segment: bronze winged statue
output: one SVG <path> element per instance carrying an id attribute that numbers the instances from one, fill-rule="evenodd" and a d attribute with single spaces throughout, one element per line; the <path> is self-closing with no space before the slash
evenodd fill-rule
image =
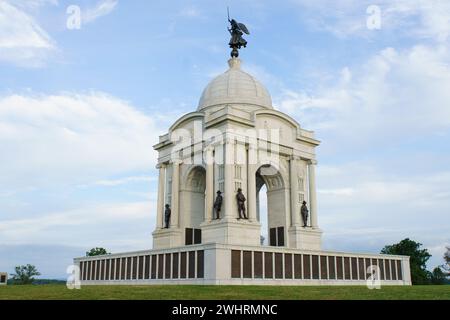
<path id="1" fill-rule="evenodd" d="M 247 41 L 242 37 L 244 33 L 248 35 L 250 34 L 250 33 L 247 28 L 243 23 L 239 23 L 234 19 L 230 19 L 228 13 L 228 20 L 231 25 L 228 29 L 231 35 L 231 38 L 229 44 L 230 48 L 232 48 L 231 55 L 231 57 L 237 58 L 239 54 L 238 48 L 239 49 L 241 49 L 241 47 L 246 47 L 247 43 Z"/>

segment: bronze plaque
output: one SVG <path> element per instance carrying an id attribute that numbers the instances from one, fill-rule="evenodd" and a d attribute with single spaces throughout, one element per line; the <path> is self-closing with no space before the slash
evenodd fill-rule
<path id="1" fill-rule="evenodd" d="M 120 258 L 116 258 L 115 261 L 115 280 L 120 280 L 120 265 L 121 261 Z"/>
<path id="2" fill-rule="evenodd" d="M 189 278 L 195 278 L 195 251 L 189 251 Z"/>
<path id="3" fill-rule="evenodd" d="M 133 261 L 132 266 L 133 264 L 132 271 L 132 278 L 133 280 L 137 279 L 137 271 L 138 267 L 137 260 L 137 256 L 136 256 L 132 258 Z"/>
<path id="4" fill-rule="evenodd" d="M 262 252 L 255 251 L 254 254 L 254 278 L 262 278 L 263 276 L 263 269 L 262 264 L 263 266 L 262 256 Z"/>
<path id="5" fill-rule="evenodd" d="M 345 278 L 346 280 L 350 280 L 351 279 L 350 266 L 350 258 L 348 257 L 344 257 L 344 272 Z"/>
<path id="6" fill-rule="evenodd" d="M 86 263 L 82 261 L 81 260 L 79 265 L 80 269 L 80 278 L 81 280 L 85 280 L 85 278 L 84 278 L 86 273 L 85 270 L 85 265 Z M 6 282 L 4 281 L 0 281 L 1 282 Z"/>
<path id="7" fill-rule="evenodd" d="M 273 254 L 270 252 L 265 252 L 264 255 L 264 260 L 265 274 L 265 278 L 273 278 Z"/>
<path id="8" fill-rule="evenodd" d="M 185 252 L 181 252 L 180 257 L 180 278 L 184 279 L 185 278 L 187 277 L 187 253 Z"/>
<path id="9" fill-rule="evenodd" d="M 164 254 L 158 254 L 158 279 L 163 279 L 164 271 Z"/>
<path id="10" fill-rule="evenodd" d="M 292 279 L 293 274 L 292 269 L 292 254 L 285 253 L 285 278 L 288 279 Z"/>
<path id="11" fill-rule="evenodd" d="M 132 263 L 132 259 L 131 257 L 127 257 L 127 266 L 126 279 L 129 280 L 131 279 Z"/>
<path id="12" fill-rule="evenodd" d="M 172 264 L 172 270 L 173 278 L 176 279 L 179 277 L 178 266 L 179 268 L 179 253 L 175 252 L 177 253 L 173 253 Z"/>
<path id="13" fill-rule="evenodd" d="M 351 257 L 351 266 L 352 272 L 351 270 L 352 280 L 357 280 L 358 278 L 358 273 L 357 258 L 355 257 Z"/>
<path id="14" fill-rule="evenodd" d="M 282 253 L 275 253 L 275 278 L 278 279 L 282 279 L 283 277 L 283 260 L 282 262 L 283 257 Z"/>
<path id="15" fill-rule="evenodd" d="M 150 277 L 150 257 L 151 256 L 147 255 L 144 258 L 143 256 L 144 260 L 145 269 L 144 272 L 144 279 L 149 279 Z"/>
<path id="16" fill-rule="evenodd" d="M 284 246 L 284 227 L 278 227 L 277 230 L 277 245 L 280 246 Z"/>
<path id="17" fill-rule="evenodd" d="M 138 279 L 143 279 L 144 275 L 144 269 L 143 271 L 144 261 L 145 257 L 143 256 L 139 256 L 138 273 Z"/>
<path id="18" fill-rule="evenodd" d="M 398 280 L 403 280 L 402 271 L 401 261 L 399 260 L 395 261 L 397 262 L 397 276 Z"/>
<path id="19" fill-rule="evenodd" d="M 380 280 L 385 280 L 384 264 L 384 260 L 382 259 L 378 259 L 378 265 L 380 269 L 380 276 L 379 274 Z"/>
<path id="20" fill-rule="evenodd" d="M 107 260 L 106 261 L 106 269 L 105 280 L 110 280 L 110 264 L 111 260 L 109 259 Z"/>
<path id="21" fill-rule="evenodd" d="M 126 267 L 126 258 L 121 258 L 121 280 L 125 280 L 126 278 L 126 273 L 125 275 Z"/>
<path id="22" fill-rule="evenodd" d="M 243 251 L 243 277 L 246 278 L 252 278 L 252 252 L 250 251 Z"/>
<path id="23" fill-rule="evenodd" d="M 294 254 L 294 275 L 295 279 L 301 279 L 302 277 L 302 272 L 301 255 L 299 254 Z"/>
<path id="24" fill-rule="evenodd" d="M 100 278 L 100 260 L 96 260 L 95 263 L 96 272 L 95 275 L 95 280 L 99 280 Z"/>
<path id="25" fill-rule="evenodd" d="M 396 266 L 396 262 L 395 260 L 391 260 L 391 266 L 392 280 L 397 280 L 397 276 L 396 273 L 397 269 Z"/>
<path id="26" fill-rule="evenodd" d="M 152 279 L 156 279 L 157 275 L 157 255 L 152 255 L 151 258 L 151 277 Z"/>
<path id="27" fill-rule="evenodd" d="M 304 275 L 304 279 L 311 279 L 311 269 L 310 265 L 311 257 L 310 255 L 303 255 L 303 265 Z"/>
<path id="28" fill-rule="evenodd" d="M 316 255 L 312 255 L 312 273 L 313 279 L 319 279 L 319 257 Z"/>
<path id="29" fill-rule="evenodd" d="M 198 252 L 197 250 L 197 278 L 204 278 L 204 252 L 203 250 L 199 250 Z"/>
<path id="30" fill-rule="evenodd" d="M 171 277 L 171 255 L 170 253 L 166 253 L 165 256 L 165 279 L 170 279 Z"/>
<path id="31" fill-rule="evenodd" d="M 99 280 L 105 280 L 105 260 L 101 260 L 100 263 L 100 276 Z"/>
<path id="32" fill-rule="evenodd" d="M 232 278 L 240 278 L 241 276 L 241 251 L 237 250 L 232 250 L 231 255 L 231 268 Z"/>
<path id="33" fill-rule="evenodd" d="M 391 275 L 390 264 L 390 260 L 385 260 L 385 269 L 386 275 L 385 273 L 386 279 L 387 280 L 391 280 Z"/>
<path id="34" fill-rule="evenodd" d="M 365 273 L 364 262 L 364 258 L 358 258 L 358 264 L 359 276 L 359 280 L 365 280 Z"/>
<path id="35" fill-rule="evenodd" d="M 337 278 L 338 280 L 342 280 L 344 279 L 343 264 L 343 258 L 339 256 L 337 256 L 336 259 L 336 266 Z"/>
<path id="36" fill-rule="evenodd" d="M 91 261 L 87 261 L 86 264 L 86 280 L 91 280 Z"/>
<path id="37" fill-rule="evenodd" d="M 194 244 L 201 244 L 201 229 L 194 229 Z"/>
<path id="38" fill-rule="evenodd" d="M 321 272 L 321 279 L 328 279 L 327 261 L 327 257 L 325 256 L 320 256 Z"/>
<path id="39" fill-rule="evenodd" d="M 333 256 L 329 256 L 328 259 L 328 265 L 329 275 L 329 279 L 336 279 L 335 262 L 335 257 Z"/>
<path id="40" fill-rule="evenodd" d="M 193 243 L 193 229 L 191 228 L 186 228 L 185 231 L 185 245 L 192 245 Z"/>
<path id="41" fill-rule="evenodd" d="M 275 246 L 277 245 L 277 241 L 276 237 L 277 229 L 275 228 L 270 228 L 269 241 L 270 239 L 270 246 Z"/>

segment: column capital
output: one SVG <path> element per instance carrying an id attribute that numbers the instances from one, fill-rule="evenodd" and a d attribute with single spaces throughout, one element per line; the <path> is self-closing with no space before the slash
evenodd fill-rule
<path id="1" fill-rule="evenodd" d="M 171 162 L 171 164 L 174 164 L 179 165 L 183 163 L 184 162 L 180 159 L 173 159 Z"/>
<path id="2" fill-rule="evenodd" d="M 289 160 L 301 160 L 301 157 L 296 155 L 290 155 L 289 158 Z"/>
<path id="3" fill-rule="evenodd" d="M 318 164 L 317 160 L 313 159 L 309 159 L 308 162 L 309 165 L 317 165 Z"/>
<path id="4" fill-rule="evenodd" d="M 161 169 L 162 168 L 163 169 L 167 166 L 166 163 L 159 163 L 156 165 L 156 169 Z"/>
<path id="5" fill-rule="evenodd" d="M 214 144 L 210 144 L 206 146 L 205 146 L 204 150 L 206 153 L 211 152 L 213 152 L 215 148 L 215 145 Z"/>

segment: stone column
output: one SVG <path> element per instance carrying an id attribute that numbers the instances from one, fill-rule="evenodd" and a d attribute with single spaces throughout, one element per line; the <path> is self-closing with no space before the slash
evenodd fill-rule
<path id="1" fill-rule="evenodd" d="M 206 165 L 206 178 L 205 201 L 205 222 L 211 222 L 213 214 L 214 190 L 214 166 L 213 151 L 212 147 L 207 147 L 206 151 L 205 149 L 206 155 L 205 159 Z"/>
<path id="2" fill-rule="evenodd" d="M 235 202 L 234 181 L 234 140 L 227 138 L 225 144 L 225 152 L 224 156 L 225 160 L 224 165 L 224 186 L 225 209 L 224 213 L 224 218 L 228 219 L 231 218 L 236 218 L 237 210 L 237 206 Z"/>
<path id="3" fill-rule="evenodd" d="M 247 158 L 246 156 L 247 164 L 247 208 L 249 221 L 256 221 L 257 219 L 256 215 L 257 211 L 256 187 L 256 172 L 257 160 L 256 149 L 250 144 L 247 150 Z"/>
<path id="4" fill-rule="evenodd" d="M 310 215 L 311 227 L 314 228 L 318 228 L 317 215 L 317 200 L 316 193 L 315 172 L 315 166 L 318 162 L 315 160 L 310 160 L 308 167 L 309 175 L 309 197 Z"/>
<path id="5" fill-rule="evenodd" d="M 157 212 L 156 229 L 159 229 L 163 227 L 163 217 L 165 202 L 164 204 L 165 196 L 165 172 L 166 165 L 162 163 L 157 165 L 157 168 L 159 168 L 159 172 L 158 191 L 157 208 Z"/>
<path id="6" fill-rule="evenodd" d="M 172 169 L 172 192 L 171 197 L 172 201 L 171 206 L 171 218 L 170 227 L 173 227 L 178 228 L 179 226 L 179 183 L 180 167 L 181 161 L 179 160 L 174 160 L 172 163 L 173 168 Z"/>
<path id="7" fill-rule="evenodd" d="M 290 192 L 291 222 L 292 226 L 300 226 L 300 215 L 298 203 L 298 183 L 297 179 L 298 174 L 297 171 L 298 161 L 298 157 L 291 156 L 289 163 L 290 175 Z"/>

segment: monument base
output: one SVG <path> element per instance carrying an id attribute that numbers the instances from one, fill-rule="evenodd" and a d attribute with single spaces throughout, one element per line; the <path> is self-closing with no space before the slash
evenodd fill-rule
<path id="1" fill-rule="evenodd" d="M 280 247 L 232 245 L 209 243 L 166 249 L 148 250 L 75 258 L 73 263 L 79 266 L 81 285 L 135 285 L 188 284 L 237 285 L 366 285 L 373 275 L 371 270 L 376 269 L 381 285 L 411 285 L 409 256 L 336 252 L 316 250 L 305 250 Z"/>
<path id="2" fill-rule="evenodd" d="M 321 250 L 322 244 L 322 230 L 318 228 L 305 227 L 299 226 L 293 226 L 288 229 L 289 237 L 289 247 L 292 248 L 311 250 Z"/>
<path id="3" fill-rule="evenodd" d="M 183 236 L 183 232 L 178 228 L 174 228 L 172 227 L 167 229 L 161 228 L 156 230 L 152 233 L 153 239 L 153 249 L 162 249 L 167 248 L 178 247 L 184 245 Z"/>
<path id="4" fill-rule="evenodd" d="M 201 224 L 200 226 L 202 230 L 202 243 L 218 243 L 234 245 L 243 245 L 256 246 L 260 245 L 260 235 L 261 225 L 260 223 L 244 219 L 224 218 L 223 219 L 213 220 L 210 222 Z"/>

